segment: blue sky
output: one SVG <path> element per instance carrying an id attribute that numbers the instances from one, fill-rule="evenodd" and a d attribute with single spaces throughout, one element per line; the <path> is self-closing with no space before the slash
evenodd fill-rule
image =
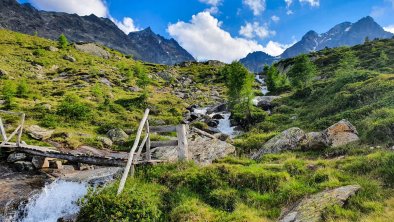
<path id="1" fill-rule="evenodd" d="M 29 2 L 40 9 L 76 13 L 81 15 L 93 13 L 101 17 L 107 17 L 114 21 L 120 28 L 126 32 L 139 30 L 150 26 L 153 31 L 167 38 L 174 38 L 186 49 L 199 60 L 216 59 L 228 62 L 243 57 L 250 52 L 260 50 L 276 56 L 296 41 L 300 40 L 307 31 L 314 30 L 320 33 L 325 32 L 336 24 L 346 21 L 354 22 L 365 16 L 370 15 L 381 25 L 387 29 L 394 31 L 394 0 L 259 0 L 104 0 L 22 0 L 19 2 Z"/>

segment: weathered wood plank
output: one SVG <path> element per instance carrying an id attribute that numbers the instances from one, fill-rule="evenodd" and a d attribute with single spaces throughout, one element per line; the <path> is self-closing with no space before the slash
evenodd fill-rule
<path id="1" fill-rule="evenodd" d="M 170 140 L 168 141 L 151 141 L 151 148 L 162 147 L 174 146 L 178 146 L 178 140 Z"/>
<path id="2" fill-rule="evenodd" d="M 149 120 L 147 120 L 146 125 L 147 140 L 146 145 L 146 153 L 145 151 L 146 156 L 146 160 L 149 161 L 151 160 L 151 146 L 150 133 Z"/>
<path id="3" fill-rule="evenodd" d="M 168 125 L 164 126 L 150 126 L 150 132 L 157 133 L 172 132 L 176 132 L 176 126 Z"/>
<path id="4" fill-rule="evenodd" d="M 21 139 L 23 131 L 24 124 L 25 120 L 25 115 L 23 112 L 21 115 L 21 122 L 19 131 L 16 144 L 18 145 L 16 146 L 20 146 L 21 144 Z"/>
<path id="5" fill-rule="evenodd" d="M 123 191 L 125 183 L 129 173 L 131 166 L 131 165 L 133 162 L 134 153 L 137 147 L 138 146 L 142 131 L 147 120 L 149 113 L 149 109 L 146 109 L 143 117 L 138 128 L 137 133 L 133 146 L 130 151 L 128 160 L 118 188 L 117 195 L 118 195 Z"/>
<path id="6" fill-rule="evenodd" d="M 5 129 L 1 118 L 0 119 L 0 133 L 3 141 L 6 141 L 7 139 L 7 137 Z"/>
<path id="7" fill-rule="evenodd" d="M 182 124 L 177 126 L 178 145 L 178 160 L 180 161 L 184 161 L 189 159 L 188 147 L 187 134 L 186 125 Z"/>
<path id="8" fill-rule="evenodd" d="M 10 141 L 12 138 L 13 137 L 17 134 L 21 127 L 21 125 L 20 125 L 9 135 L 11 136 L 7 137 L 7 139 L 3 141 L 0 145 L 1 146 L 2 146 Z M 18 147 L 18 144 L 17 145 Z"/>

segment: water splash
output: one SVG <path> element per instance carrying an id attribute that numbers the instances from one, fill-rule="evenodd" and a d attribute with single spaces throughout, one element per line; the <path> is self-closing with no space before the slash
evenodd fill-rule
<path id="1" fill-rule="evenodd" d="M 236 127 L 232 127 L 230 122 L 230 118 L 231 114 L 229 113 L 224 113 L 221 115 L 225 118 L 219 120 L 219 125 L 218 123 L 217 129 L 222 133 L 230 136 L 234 136 L 235 135 L 235 131 L 234 128 Z"/>
<path id="2" fill-rule="evenodd" d="M 32 197 L 27 204 L 24 209 L 24 218 L 17 220 L 20 222 L 56 222 L 60 218 L 68 215 L 72 215 L 78 213 L 80 209 L 77 204 L 77 200 L 82 197 L 86 195 L 88 190 L 88 184 L 85 183 L 71 182 L 60 180 L 56 180 L 50 184 L 46 185 L 40 193 Z"/>

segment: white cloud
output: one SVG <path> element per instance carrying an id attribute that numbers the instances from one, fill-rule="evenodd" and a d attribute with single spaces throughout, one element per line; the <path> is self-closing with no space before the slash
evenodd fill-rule
<path id="1" fill-rule="evenodd" d="M 99 17 L 108 17 L 108 8 L 102 0 L 62 0 L 64 1 L 58 0 L 30 0 L 29 2 L 34 6 L 42 10 L 49 11 L 54 11 L 70 13 L 75 13 L 82 16 L 87 15 L 94 14 Z"/>
<path id="2" fill-rule="evenodd" d="M 319 7 L 320 5 L 320 0 L 299 0 L 301 4 L 302 3 L 306 3 L 309 4 L 313 7 Z"/>
<path id="3" fill-rule="evenodd" d="M 285 0 L 285 2 L 288 9 L 291 5 L 292 5 L 293 1 L 294 0 Z"/>
<path id="4" fill-rule="evenodd" d="M 273 56 L 278 56 L 282 54 L 285 50 L 295 44 L 295 42 L 294 42 L 291 44 L 282 44 L 277 42 L 271 41 L 269 41 L 265 47 L 264 46 L 262 51 L 263 51 Z"/>
<path id="5" fill-rule="evenodd" d="M 394 33 L 394 25 L 390 25 L 386 27 L 384 27 L 384 30 L 388 32 Z"/>
<path id="6" fill-rule="evenodd" d="M 280 18 L 278 16 L 274 15 L 271 17 L 271 20 L 276 23 L 280 21 Z"/>
<path id="7" fill-rule="evenodd" d="M 276 34 L 276 32 L 274 31 L 269 30 L 268 26 L 267 24 L 261 25 L 257 22 L 251 23 L 248 22 L 244 25 L 246 26 L 241 26 L 239 33 L 241 35 L 247 38 L 251 38 L 249 39 L 256 37 L 256 36 L 262 39 L 272 36 Z"/>
<path id="8" fill-rule="evenodd" d="M 207 4 L 213 6 L 218 6 L 221 2 L 223 0 L 199 0 L 199 2 Z"/>
<path id="9" fill-rule="evenodd" d="M 196 15 L 193 15 L 190 22 L 186 22 L 180 21 L 174 24 L 170 24 L 167 30 L 169 34 L 179 42 L 181 46 L 187 50 L 198 60 L 219 60 L 228 63 L 245 57 L 249 53 L 256 51 L 263 51 L 274 56 L 281 54 L 288 45 L 284 45 L 270 41 L 265 47 L 257 42 L 255 41 L 237 37 L 232 37 L 230 33 L 221 28 L 222 23 L 208 12 L 201 12 Z M 249 25 L 253 27 L 253 23 Z M 258 35 L 255 32 L 254 35 Z"/>
<path id="10" fill-rule="evenodd" d="M 201 12 L 196 15 L 193 15 L 191 20 L 189 23 L 180 21 L 174 24 L 170 24 L 167 30 L 171 36 L 175 38 L 180 44 L 184 48 L 190 52 L 193 56 L 199 60 L 219 60 L 228 63 L 244 57 L 250 52 L 263 50 L 263 46 L 254 41 L 241 38 L 235 38 L 221 28 L 221 23 L 208 12 Z"/>
<path id="11" fill-rule="evenodd" d="M 134 21 L 132 18 L 128 17 L 124 17 L 123 20 L 124 21 L 119 21 L 111 17 L 110 19 L 125 33 L 128 34 L 128 33 L 137 31 L 141 30 L 141 29 L 135 26 Z"/>
<path id="12" fill-rule="evenodd" d="M 82 16 L 93 14 L 97 16 L 111 19 L 121 30 L 127 34 L 130 32 L 141 30 L 135 26 L 133 19 L 128 17 L 124 17 L 122 21 L 119 21 L 113 18 L 110 14 L 107 6 L 104 0 L 43 0 L 28 0 L 32 5 L 39 9 L 47 11 L 51 11 L 71 13 L 75 13 Z M 207 0 L 210 1 L 216 1 L 214 0 Z"/>
<path id="13" fill-rule="evenodd" d="M 243 0 L 243 4 L 247 6 L 252 10 L 254 15 L 257 16 L 261 14 L 265 9 L 266 5 L 265 0 Z"/>

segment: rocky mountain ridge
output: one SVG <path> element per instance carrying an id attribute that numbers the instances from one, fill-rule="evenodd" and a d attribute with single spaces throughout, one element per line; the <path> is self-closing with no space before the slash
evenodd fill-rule
<path id="1" fill-rule="evenodd" d="M 284 59 L 294 57 L 302 54 L 321 50 L 325 48 L 333 48 L 343 46 L 352 46 L 364 43 L 367 38 L 371 40 L 376 39 L 374 38 L 384 39 L 393 37 L 393 34 L 385 31 L 378 23 L 377 24 L 371 16 L 367 16 L 354 23 L 348 22 L 344 22 L 337 25 L 332 28 L 326 33 L 320 34 L 312 30 L 306 33 L 299 42 L 296 43 L 287 49 L 278 57 L 274 57 L 262 52 L 257 52 L 251 53 L 246 57 L 240 60 L 251 72 L 261 72 L 265 64 L 269 65 L 283 58 Z"/>
<path id="2" fill-rule="evenodd" d="M 153 63 L 171 65 L 186 61 L 195 61 L 195 59 L 173 39 L 168 40 L 161 36 L 156 34 L 149 28 L 141 31 L 133 32 L 127 35 L 122 31 L 108 18 L 100 18 L 94 15 L 84 16 L 79 16 L 75 14 L 70 14 L 58 12 L 53 12 L 39 11 L 29 4 L 20 4 L 15 0 L 0 0 L 0 29 L 7 29 L 32 35 L 36 34 L 41 37 L 52 39 L 57 39 L 63 33 L 71 42 L 95 42 L 114 49 L 126 54 L 132 55 L 135 59 Z"/>

